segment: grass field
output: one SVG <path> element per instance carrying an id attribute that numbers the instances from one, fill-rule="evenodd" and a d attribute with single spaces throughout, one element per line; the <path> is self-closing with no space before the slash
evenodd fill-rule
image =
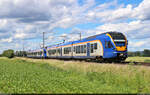
<path id="1" fill-rule="evenodd" d="M 99 64 L 83 62 L 78 62 L 54 60 L 29 59 L 25 58 L 13 58 L 15 59 L 0 58 L 0 93 L 150 93 L 150 67 L 142 66 L 125 65 L 109 64 Z"/>
<path id="2" fill-rule="evenodd" d="M 130 61 L 143 62 L 150 62 L 150 57 L 128 57 L 126 61 Z"/>

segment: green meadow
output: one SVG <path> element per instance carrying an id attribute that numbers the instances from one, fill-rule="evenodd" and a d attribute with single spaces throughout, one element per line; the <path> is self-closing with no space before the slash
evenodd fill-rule
<path id="1" fill-rule="evenodd" d="M 150 67 L 142 66 L 112 64 L 103 64 L 88 62 L 70 61 L 66 61 L 50 59 L 46 60 L 40 59 L 18 58 L 9 59 L 7 58 L 1 57 L 0 60 L 0 93 L 51 93 L 84 93 L 82 94 L 91 93 L 104 93 L 102 94 L 110 93 L 126 93 L 150 93 Z"/>
<path id="2" fill-rule="evenodd" d="M 128 57 L 126 61 L 127 61 L 134 62 L 132 61 L 139 62 L 150 62 L 150 57 Z"/>

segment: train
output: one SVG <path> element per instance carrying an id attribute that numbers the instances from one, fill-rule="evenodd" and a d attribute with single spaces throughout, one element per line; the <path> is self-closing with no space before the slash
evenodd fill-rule
<path id="1" fill-rule="evenodd" d="M 112 32 L 107 32 L 99 34 L 85 38 L 84 38 L 80 40 L 72 41 L 59 44 L 48 46 L 47 47 L 35 50 L 28 51 L 27 53 L 27 57 L 34 58 L 47 58 L 64 59 L 73 59 L 90 60 L 106 61 L 113 62 L 113 61 L 116 62 L 126 61 L 124 60 L 128 57 L 127 53 L 128 49 L 128 41 L 126 37 L 123 33 L 114 31 L 113 32 L 111 31 Z"/>

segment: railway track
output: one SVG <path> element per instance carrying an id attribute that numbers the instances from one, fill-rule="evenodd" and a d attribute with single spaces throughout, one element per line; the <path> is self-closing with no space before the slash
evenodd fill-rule
<path id="1" fill-rule="evenodd" d="M 75 59 L 77 60 L 73 59 L 66 59 L 68 60 L 64 59 L 57 59 L 60 60 L 67 61 L 71 61 L 78 62 L 76 61 L 85 62 L 91 62 L 89 63 L 93 62 L 92 63 L 105 64 L 114 64 L 127 65 L 137 65 L 150 66 L 150 62 L 140 62 L 132 61 L 118 62 L 102 62 L 95 60 L 79 60 Z M 46 60 L 50 60 L 48 59 L 43 59 Z"/>
<path id="2" fill-rule="evenodd" d="M 138 65 L 150 66 L 150 63 L 144 62 L 135 62 L 137 66 Z"/>
<path id="3" fill-rule="evenodd" d="M 106 62 L 92 61 L 84 61 L 86 62 L 90 62 L 97 63 L 102 64 L 100 63 L 105 64 L 114 64 L 127 65 L 137 65 L 150 66 L 150 62 L 135 62 L 137 61 L 129 62 L 131 61 L 119 62 L 120 63 L 116 62 Z"/>
<path id="4" fill-rule="evenodd" d="M 127 61 L 125 62 L 117 63 L 113 63 L 116 64 L 129 65 L 139 65 L 146 66 L 150 66 L 150 63 L 146 62 L 131 62 Z"/>
<path id="5" fill-rule="evenodd" d="M 114 64 L 127 65 L 137 65 L 150 66 L 150 62 L 141 62 L 131 61 L 119 62 L 120 63 L 116 62 L 102 62 L 94 60 L 75 60 L 69 59 L 71 60 L 63 60 L 66 61 L 76 61 L 74 62 L 78 61 L 83 62 L 84 61 L 85 62 L 89 62 L 103 64 Z"/>

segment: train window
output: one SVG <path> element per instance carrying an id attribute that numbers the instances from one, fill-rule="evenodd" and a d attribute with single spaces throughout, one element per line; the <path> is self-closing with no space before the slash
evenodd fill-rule
<path id="1" fill-rule="evenodd" d="M 64 48 L 64 54 L 66 54 L 66 48 Z"/>
<path id="2" fill-rule="evenodd" d="M 86 53 L 86 45 L 84 45 L 84 53 Z"/>
<path id="3" fill-rule="evenodd" d="M 48 54 L 50 55 L 50 50 L 48 50 Z"/>
<path id="4" fill-rule="evenodd" d="M 56 53 L 56 49 L 52 50 L 50 50 L 47 52 L 51 55 L 55 54 Z"/>
<path id="5" fill-rule="evenodd" d="M 60 53 L 58 48 L 57 51 L 59 53 Z"/>
<path id="6" fill-rule="evenodd" d="M 56 52 L 56 48 L 54 51 L 54 55 Z"/>
<path id="7" fill-rule="evenodd" d="M 94 44 L 91 44 L 91 48 L 90 49 L 92 54 L 94 51 Z"/>
<path id="8" fill-rule="evenodd" d="M 64 48 L 64 54 L 69 54 L 70 51 L 71 53 L 71 47 L 66 47 L 68 48 Z"/>
<path id="9" fill-rule="evenodd" d="M 108 48 L 112 48 L 113 47 L 111 42 L 109 40 L 108 44 Z"/>
<path id="10" fill-rule="evenodd" d="M 77 46 L 76 48 L 76 52 L 78 55 L 79 51 L 79 46 Z"/>
<path id="11" fill-rule="evenodd" d="M 81 53 L 81 46 L 79 46 L 79 53 Z"/>
<path id="12" fill-rule="evenodd" d="M 62 49 L 60 47 L 60 55 L 62 53 Z"/>
<path id="13" fill-rule="evenodd" d="M 81 45 L 81 53 L 84 53 L 84 47 L 85 46 Z"/>
<path id="14" fill-rule="evenodd" d="M 73 49 L 74 53 L 76 50 L 76 46 L 74 46 L 74 51 Z"/>
<path id="15" fill-rule="evenodd" d="M 55 50 L 52 50 L 52 54 L 55 54 Z"/>
<path id="16" fill-rule="evenodd" d="M 112 48 L 113 47 L 111 43 L 111 41 L 107 41 L 106 43 L 105 41 L 105 48 Z"/>
<path id="17" fill-rule="evenodd" d="M 63 49 L 64 51 L 64 55 L 65 53 L 65 48 Z"/>
<path id="18" fill-rule="evenodd" d="M 76 52 L 77 54 L 80 53 L 80 46 L 76 46 Z"/>
<path id="19" fill-rule="evenodd" d="M 71 47 L 67 48 L 69 49 L 69 52 L 71 52 Z"/>
<path id="20" fill-rule="evenodd" d="M 59 54 L 61 53 L 61 49 L 59 49 L 57 50 Z"/>
<path id="21" fill-rule="evenodd" d="M 76 54 L 78 50 L 77 51 L 78 46 L 76 46 L 75 48 L 76 50 Z"/>
<path id="22" fill-rule="evenodd" d="M 97 49 L 97 43 L 94 43 L 94 49 Z"/>

